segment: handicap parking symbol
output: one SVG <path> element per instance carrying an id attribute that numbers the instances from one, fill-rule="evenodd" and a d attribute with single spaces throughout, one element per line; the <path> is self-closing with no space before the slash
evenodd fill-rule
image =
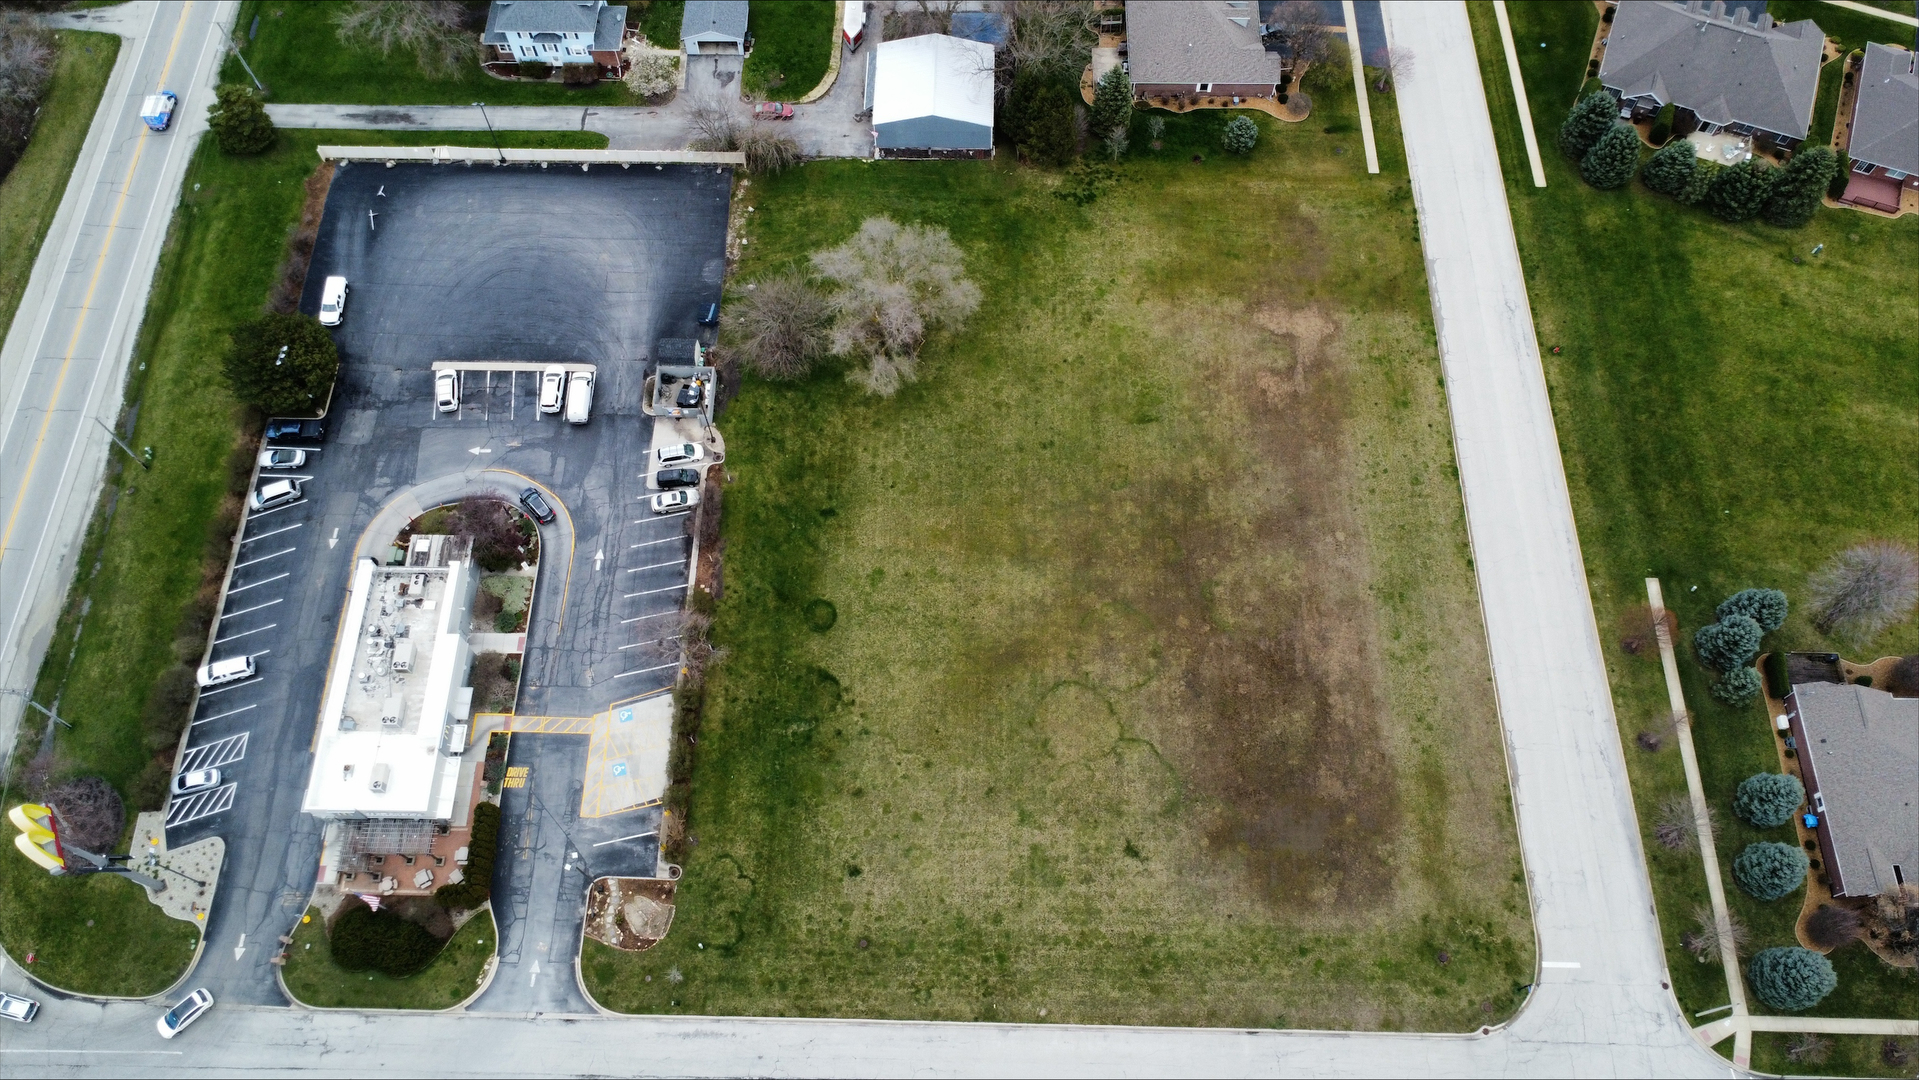
<path id="1" fill-rule="evenodd" d="M 614 777 L 623 777 L 627 775 L 627 766 L 624 759 L 615 760 L 611 765 L 611 772 Z"/>
<path id="2" fill-rule="evenodd" d="M 618 710 L 618 723 L 626 723 L 632 721 L 633 717 L 633 710 L 629 708 Z"/>

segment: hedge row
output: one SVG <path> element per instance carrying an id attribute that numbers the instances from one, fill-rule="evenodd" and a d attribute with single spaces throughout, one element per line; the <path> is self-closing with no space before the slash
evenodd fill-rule
<path id="1" fill-rule="evenodd" d="M 461 883 L 442 885 L 434 894 L 435 901 L 447 909 L 469 909 L 477 907 L 489 898 L 501 818 L 500 806 L 485 801 L 476 807 L 468 845 L 468 856 Z"/>

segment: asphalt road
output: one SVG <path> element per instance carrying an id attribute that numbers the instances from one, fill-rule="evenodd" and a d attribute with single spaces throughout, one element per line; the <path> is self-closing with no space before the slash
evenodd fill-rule
<path id="1" fill-rule="evenodd" d="M 126 39 L 0 354 L 0 688 L 31 688 L 72 576 L 79 547 L 112 449 L 105 428 L 119 416 L 128 361 L 164 235 L 209 104 L 219 53 L 218 19 L 230 21 L 235 5 L 229 2 L 154 3 L 149 0 L 57 19 L 57 24 L 121 33 Z M 181 98 L 171 130 L 151 133 L 139 119 L 143 98 L 164 86 Z M 0 748 L 12 748 L 24 703 L 15 697 L 0 698 Z"/>

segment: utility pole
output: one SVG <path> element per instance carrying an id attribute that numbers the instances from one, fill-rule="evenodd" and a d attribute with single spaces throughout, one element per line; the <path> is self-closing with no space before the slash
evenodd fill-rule
<path id="1" fill-rule="evenodd" d="M 483 102 L 476 101 L 472 104 L 480 109 L 498 156 L 498 164 L 504 165 L 506 161 L 495 130 L 491 124 Z M 584 124 L 584 111 L 583 109 L 582 128 Z"/>
<path id="2" fill-rule="evenodd" d="M 63 718 L 59 717 L 55 711 L 39 704 L 32 699 L 30 692 L 9 688 L 0 688 L 0 694 L 22 698 L 31 707 L 43 713 L 55 722 L 72 730 L 74 726 Z"/>
<path id="3" fill-rule="evenodd" d="M 92 418 L 107 432 L 111 440 L 131 458 L 144 469 L 150 471 L 151 449 L 148 446 L 146 456 L 135 454 L 133 450 L 117 436 L 111 427 L 107 425 L 97 417 Z"/>
<path id="4" fill-rule="evenodd" d="M 226 38 L 233 54 L 240 62 L 259 92 L 264 96 L 266 89 L 246 62 L 239 47 L 225 27 L 220 25 L 216 18 L 215 24 Z"/>

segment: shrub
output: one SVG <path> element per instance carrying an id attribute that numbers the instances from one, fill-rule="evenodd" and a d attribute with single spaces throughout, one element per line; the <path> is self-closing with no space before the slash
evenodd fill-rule
<path id="1" fill-rule="evenodd" d="M 1837 159 L 1831 150 L 1822 146 L 1816 146 L 1797 152 L 1784 169 L 1778 172 L 1763 213 L 1767 223 L 1784 228 L 1800 228 L 1809 222 L 1821 205 L 1821 198 L 1836 173 Z"/>
<path id="2" fill-rule="evenodd" d="M 1649 141 L 1656 146 L 1663 147 L 1671 137 L 1676 110 L 1675 104 L 1668 102 L 1659 109 L 1649 133 Z"/>
<path id="3" fill-rule="evenodd" d="M 1589 185 L 1601 190 L 1613 190 L 1624 187 L 1631 179 L 1638 167 L 1639 140 L 1632 126 L 1622 123 L 1614 123 L 1600 138 L 1580 161 L 1581 176 Z"/>
<path id="4" fill-rule="evenodd" d="M 1795 946 L 1764 949 L 1754 956 L 1748 965 L 1747 980 L 1757 996 L 1770 1007 L 1786 1011 L 1801 1011 L 1811 1008 L 1833 991 L 1837 985 L 1837 976 L 1828 958 L 1811 950 Z"/>
<path id="5" fill-rule="evenodd" d="M 1758 653 L 1763 634 L 1758 623 L 1747 615 L 1733 614 L 1716 623 L 1707 625 L 1694 632 L 1695 649 L 1702 661 L 1712 668 L 1725 672 L 1749 665 Z"/>
<path id="6" fill-rule="evenodd" d="M 31 137 L 43 95 L 53 73 L 56 56 L 53 35 L 25 14 L 0 16 L 0 180 L 7 176 Z"/>
<path id="7" fill-rule="evenodd" d="M 1618 106 L 1610 95 L 1602 89 L 1585 95 L 1574 106 L 1563 123 L 1558 135 L 1558 143 L 1562 153 L 1573 160 L 1582 160 L 1586 154 L 1614 125 Z"/>
<path id="8" fill-rule="evenodd" d="M 1783 700 L 1791 690 L 1787 661 L 1784 653 L 1776 650 L 1767 655 L 1764 664 L 1766 684 L 1769 693 L 1776 699 Z"/>
<path id="9" fill-rule="evenodd" d="M 1851 158 L 1844 152 L 1839 152 L 1836 156 L 1834 173 L 1827 186 L 1826 192 L 1827 196 L 1836 200 L 1844 197 L 1851 172 Z"/>
<path id="10" fill-rule="evenodd" d="M 495 803 L 483 802 L 475 808 L 468 845 L 468 859 L 463 869 L 463 880 L 456 884 L 443 885 L 434 892 L 434 900 L 446 909 L 469 909 L 477 907 L 489 898 L 501 818 L 500 809 Z"/>
<path id="11" fill-rule="evenodd" d="M 1056 165 L 1065 163 L 1076 152 L 1075 94 L 1059 83 L 1047 78 L 1034 68 L 1026 67 L 1017 74 L 1008 93 L 1003 131 L 1021 153 L 1036 161 Z"/>
<path id="12" fill-rule="evenodd" d="M 345 910 L 338 916 L 329 936 L 334 964 L 347 971 L 376 971 L 394 978 L 403 978 L 424 968 L 439 953 L 443 944 L 424 927 L 401 917 L 390 910 L 375 911 L 362 904 Z"/>
<path id="13" fill-rule="evenodd" d="M 1716 617 L 1722 620 L 1733 614 L 1743 614 L 1753 619 L 1764 633 L 1770 633 L 1778 629 L 1784 623 L 1788 610 L 1787 596 L 1779 590 L 1760 588 L 1748 588 L 1737 593 L 1723 601 L 1716 610 Z"/>
<path id="14" fill-rule="evenodd" d="M 224 373 L 237 399 L 255 406 L 271 415 L 315 415 L 326 401 L 339 370 L 338 352 L 332 338 L 314 317 L 306 315 L 269 313 L 235 330 L 224 363 Z"/>
<path id="15" fill-rule="evenodd" d="M 790 274 L 759 282 L 729 313 L 729 328 L 735 332 L 742 355 L 748 366 L 760 377 L 775 380 L 804 378 L 816 360 L 827 353 L 832 313 L 825 297 L 798 275 Z"/>
<path id="16" fill-rule="evenodd" d="M 125 827 L 125 813 L 120 795 L 109 782 L 99 776 L 84 776 L 64 781 L 50 791 L 44 800 L 58 811 L 61 840 L 96 854 L 107 854 L 115 851 Z"/>
<path id="17" fill-rule="evenodd" d="M 1732 708 L 1741 708 L 1747 705 L 1760 693 L 1763 683 L 1758 672 L 1749 666 L 1732 669 L 1711 687 L 1711 694 L 1715 699 Z"/>
<path id="18" fill-rule="evenodd" d="M 1097 132 L 1109 132 L 1116 127 L 1127 126 L 1133 106 L 1131 83 L 1125 70 L 1119 66 L 1114 66 L 1098 82 L 1089 116 L 1091 128 Z"/>
<path id="19" fill-rule="evenodd" d="M 680 59 L 678 55 L 649 48 L 636 38 L 625 46 L 624 56 L 629 65 L 624 81 L 635 94 L 647 98 L 657 98 L 677 89 Z"/>
<path id="20" fill-rule="evenodd" d="M 1801 849 L 1791 844 L 1761 841 L 1750 844 L 1733 860 L 1733 877 L 1743 891 L 1762 901 L 1776 900 L 1795 892 L 1803 885 L 1809 866 L 1809 859 Z"/>
<path id="21" fill-rule="evenodd" d="M 519 61 L 516 66 L 516 73 L 520 78 L 535 80 L 547 80 L 551 74 L 551 66 L 543 62 L 531 61 Z"/>
<path id="22" fill-rule="evenodd" d="M 1221 140 L 1222 147 L 1229 152 L 1243 155 L 1251 153 L 1257 142 L 1259 132 L 1256 124 L 1249 116 L 1237 115 L 1227 122 L 1222 133 Z"/>
<path id="23" fill-rule="evenodd" d="M 1805 926 L 1807 937 L 1819 948 L 1831 950 L 1848 944 L 1860 936 L 1863 924 L 1857 913 L 1847 908 L 1823 903 L 1807 920 Z"/>
<path id="24" fill-rule="evenodd" d="M 1877 542 L 1852 547 L 1835 558 L 1810 579 L 1810 592 L 1814 627 L 1823 633 L 1832 634 L 1864 643 L 1887 625 L 1904 617 L 1919 599 L 1919 560 L 1910 549 L 1893 543 Z"/>
<path id="25" fill-rule="evenodd" d="M 1902 656 L 1894 665 L 1886 683 L 1885 690 L 1897 697 L 1919 697 L 1919 654 Z"/>
<path id="26" fill-rule="evenodd" d="M 745 154 L 745 170 L 754 175 L 779 173 L 804 161 L 806 157 L 801 146 L 794 138 L 763 125 L 749 128 L 738 138 L 739 150 Z"/>
<path id="27" fill-rule="evenodd" d="M 196 690 L 194 671 L 183 665 L 174 665 L 162 672 L 149 695 L 141 717 L 147 751 L 170 753 L 177 748 L 181 732 L 185 729 Z"/>
<path id="28" fill-rule="evenodd" d="M 138 811 L 153 811 L 163 809 L 170 794 L 172 770 L 168 763 L 169 758 L 156 758 L 150 761 L 128 787 L 127 798 Z"/>
<path id="29" fill-rule="evenodd" d="M 1738 785 L 1733 801 L 1733 809 L 1740 818 L 1759 828 L 1773 828 L 1787 823 L 1805 799 L 1805 790 L 1799 778 L 1788 774 L 1760 773 L 1749 777 Z"/>
<path id="30" fill-rule="evenodd" d="M 1757 216 L 1765 206 L 1771 193 L 1776 171 L 1749 160 L 1721 170 L 1714 175 L 1704 195 L 1704 204 L 1711 213 L 1729 222 L 1743 222 Z"/>
<path id="31" fill-rule="evenodd" d="M 208 113 L 208 123 L 222 151 L 236 155 L 250 155 L 264 152 L 274 144 L 275 129 L 265 110 L 263 99 L 249 86 L 231 84 L 218 88 L 216 103 Z"/>
<path id="32" fill-rule="evenodd" d="M 597 84 L 600 78 L 599 65 L 592 63 L 564 64 L 561 68 L 563 84 L 569 86 L 591 86 Z"/>

